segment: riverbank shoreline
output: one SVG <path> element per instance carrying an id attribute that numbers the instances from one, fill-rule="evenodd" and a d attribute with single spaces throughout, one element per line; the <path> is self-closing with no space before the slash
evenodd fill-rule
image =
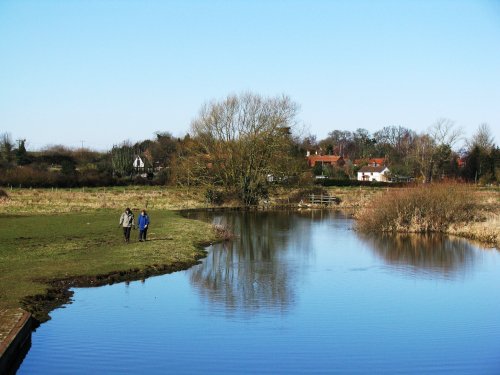
<path id="1" fill-rule="evenodd" d="M 189 269 L 195 265 L 200 264 L 200 260 L 206 257 L 206 250 L 189 261 L 160 265 L 153 265 L 140 269 L 133 269 L 122 271 L 116 271 L 105 274 L 101 274 L 93 276 L 77 276 L 58 279 L 46 280 L 38 280 L 50 286 L 46 293 L 25 297 L 22 301 L 23 308 L 30 312 L 36 320 L 38 325 L 50 319 L 49 314 L 52 311 L 66 304 L 71 303 L 71 299 L 74 293 L 69 289 L 76 288 L 99 287 L 124 282 L 131 282 L 140 280 L 144 280 L 150 277 L 168 274 Z M 204 247 L 209 244 L 204 244 L 199 247 Z"/>
<path id="2" fill-rule="evenodd" d="M 124 206 L 129 205 L 136 211 L 142 207 L 155 210 L 176 210 L 177 214 L 184 210 L 200 209 L 209 210 L 246 209 L 233 202 L 219 206 L 207 204 L 201 190 L 193 188 L 184 189 L 151 187 L 127 187 L 129 188 L 59 189 L 13 189 L 9 191 L 9 198 L 0 201 L 0 218 L 6 219 L 15 217 L 46 216 L 90 214 L 100 215 L 107 212 L 119 212 Z M 206 255 L 202 245 L 214 240 L 214 235 L 205 234 L 208 238 L 199 238 L 194 246 L 198 249 L 180 261 L 150 260 L 137 268 L 125 261 L 115 269 L 109 268 L 104 271 L 97 269 L 87 271 L 85 275 L 52 275 L 48 277 L 35 274 L 29 276 L 38 283 L 46 286 L 46 291 L 25 295 L 17 302 L 17 306 L 23 307 L 32 313 L 37 320 L 44 321 L 48 318 L 48 312 L 70 300 L 71 295 L 67 290 L 72 287 L 88 287 L 111 284 L 115 282 L 130 281 L 185 269 L 196 264 Z M 478 189 L 479 194 L 489 198 L 484 201 L 489 210 L 489 220 L 471 223 L 467 226 L 451 226 L 445 234 L 454 235 L 480 242 L 491 247 L 499 247 L 500 236 L 491 231 L 490 221 L 497 224 L 500 210 L 500 194 L 498 189 L 485 191 Z M 353 216 L 369 203 L 377 199 L 392 188 L 348 187 L 331 187 L 323 190 L 328 194 L 339 198 L 340 203 L 326 208 L 346 210 L 352 212 Z M 321 209 L 326 207 L 309 205 L 300 208 L 297 200 L 301 193 L 306 194 L 308 189 L 288 189 L 280 188 L 272 191 L 268 200 L 253 209 L 264 210 L 287 209 Z M 19 236 L 15 241 L 24 241 L 25 237 Z"/>

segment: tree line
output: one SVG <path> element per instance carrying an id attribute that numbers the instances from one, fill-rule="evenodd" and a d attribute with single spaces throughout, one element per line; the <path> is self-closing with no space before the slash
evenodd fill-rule
<path id="1" fill-rule="evenodd" d="M 300 134 L 298 116 L 299 106 L 287 96 L 265 97 L 250 92 L 237 95 L 230 95 L 221 100 L 208 102 L 202 106 L 189 131 L 183 138 L 177 138 L 166 132 L 157 132 L 153 138 L 134 143 L 128 141 L 114 146 L 109 151 L 99 152 L 85 148 L 73 149 L 63 146 L 50 146 L 37 151 L 27 151 L 25 140 L 18 140 L 16 144 L 7 133 L 0 134 L 0 186 L 48 187 L 101 186 L 132 184 L 145 184 L 201 186 L 206 189 L 208 200 L 217 201 L 220 194 L 232 194 L 245 204 L 251 205 L 266 197 L 271 184 L 294 185 L 310 184 L 318 174 L 343 182 L 355 179 L 357 170 L 371 158 L 385 158 L 393 176 L 404 176 L 425 182 L 430 182 L 446 178 L 487 184 L 498 183 L 500 176 L 499 167 L 500 153 L 487 124 L 481 124 L 460 150 L 455 147 L 462 138 L 461 130 L 449 119 L 439 119 L 422 134 L 399 125 L 386 126 L 373 133 L 365 129 L 349 130 L 333 129 L 326 138 L 318 140 L 314 135 Z M 321 154 L 342 156 L 343 163 L 336 165 L 318 165 L 310 169 L 305 156 L 307 151 Z M 144 163 L 144 168 L 139 169 L 132 163 L 138 155 Z"/>

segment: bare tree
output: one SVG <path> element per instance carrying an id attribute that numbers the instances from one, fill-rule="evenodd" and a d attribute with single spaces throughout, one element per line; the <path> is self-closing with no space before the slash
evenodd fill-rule
<path id="1" fill-rule="evenodd" d="M 455 123 L 451 120 L 446 118 L 440 118 L 429 128 L 428 133 L 436 143 L 438 145 L 447 145 L 451 148 L 461 139 L 463 135 L 463 131 L 460 127 L 458 128 L 455 127 Z"/>
<path id="2" fill-rule="evenodd" d="M 251 93 L 246 93 L 239 95 L 231 95 L 219 102 L 212 101 L 201 108 L 198 118 L 192 122 L 192 132 L 199 144 L 202 155 L 198 155 L 196 168 L 204 172 L 213 183 L 221 185 L 229 189 L 234 188 L 238 191 L 243 202 L 247 205 L 255 204 L 264 194 L 269 176 L 274 176 L 286 174 L 288 151 L 292 141 L 292 130 L 296 125 L 296 118 L 298 106 L 285 95 L 271 98 L 267 98 Z M 199 163 L 205 164 L 205 169 Z"/>
<path id="3" fill-rule="evenodd" d="M 409 153 L 416 134 L 411 130 L 401 126 L 387 126 L 378 131 L 374 135 L 375 139 L 380 148 L 384 146 L 384 145 L 388 145 L 399 158 Z"/>
<path id="4" fill-rule="evenodd" d="M 443 118 L 439 118 L 428 130 L 428 134 L 424 134 L 417 137 L 415 144 L 414 155 L 414 160 L 425 182 L 431 182 L 434 176 L 441 175 L 446 171 L 446 166 L 450 164 L 453 155 L 452 151 L 452 147 L 460 140 L 463 133 L 462 129 L 454 127 L 454 122 L 449 119 Z"/>
<path id="5" fill-rule="evenodd" d="M 498 147 L 496 147 L 490 128 L 485 122 L 478 127 L 476 132 L 467 143 L 466 160 L 466 165 L 463 171 L 464 177 L 470 180 L 483 183 L 489 183 L 498 181 L 500 160 L 498 156 L 500 154 Z"/>
<path id="6" fill-rule="evenodd" d="M 476 132 L 473 136 L 471 140 L 467 142 L 469 150 L 477 146 L 482 150 L 488 152 L 493 149 L 495 145 L 494 138 L 491 133 L 491 129 L 487 123 L 483 123 L 479 125 L 479 126 Z"/>

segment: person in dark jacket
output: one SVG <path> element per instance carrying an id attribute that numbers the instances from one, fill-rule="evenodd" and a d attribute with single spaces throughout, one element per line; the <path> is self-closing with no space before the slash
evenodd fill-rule
<path id="1" fill-rule="evenodd" d="M 149 217 L 145 210 L 143 208 L 140 215 L 139 215 L 137 224 L 139 229 L 139 242 L 146 241 L 147 233 L 148 228 L 150 223 Z"/>
<path id="2" fill-rule="evenodd" d="M 132 227 L 135 227 L 134 216 L 130 208 L 126 208 L 124 212 L 122 214 L 120 218 L 119 224 L 123 229 L 124 238 L 126 243 L 130 243 L 130 234 Z"/>

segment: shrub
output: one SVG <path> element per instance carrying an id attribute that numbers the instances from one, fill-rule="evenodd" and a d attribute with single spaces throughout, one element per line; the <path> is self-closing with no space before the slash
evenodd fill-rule
<path id="1" fill-rule="evenodd" d="M 228 224 L 213 224 L 212 226 L 216 233 L 217 238 L 223 240 L 230 240 L 235 238 L 235 235 Z"/>
<path id="2" fill-rule="evenodd" d="M 415 187 L 388 191 L 376 197 L 363 211 L 358 214 L 357 227 L 360 231 L 369 232 L 394 232 L 411 233 L 444 232 L 452 224 L 467 222 L 474 218 L 477 208 L 472 196 L 472 189 L 466 185 L 455 183 L 444 183 L 442 184 L 422 185 Z"/>
<path id="3" fill-rule="evenodd" d="M 73 171 L 72 173 L 65 174 L 58 171 L 50 171 L 41 167 L 41 165 L 26 166 L 7 169 L 0 173 L 0 186 L 29 187 L 47 188 L 52 187 L 68 188 L 82 186 L 111 186 L 119 184 L 112 176 L 104 172 L 99 173 L 97 170 L 86 170 L 82 172 Z"/>
<path id="4" fill-rule="evenodd" d="M 169 168 L 165 168 L 160 171 L 159 172 L 155 177 L 156 182 L 160 185 L 167 185 L 171 180 L 171 171 Z"/>
<path id="5" fill-rule="evenodd" d="M 9 197 L 6 191 L 2 189 L 0 189 L 0 199 L 8 199 Z"/>
<path id="6" fill-rule="evenodd" d="M 214 188 L 210 187 L 206 189 L 205 194 L 205 198 L 208 203 L 214 205 L 220 205 L 224 202 L 223 196 L 223 192 Z"/>

